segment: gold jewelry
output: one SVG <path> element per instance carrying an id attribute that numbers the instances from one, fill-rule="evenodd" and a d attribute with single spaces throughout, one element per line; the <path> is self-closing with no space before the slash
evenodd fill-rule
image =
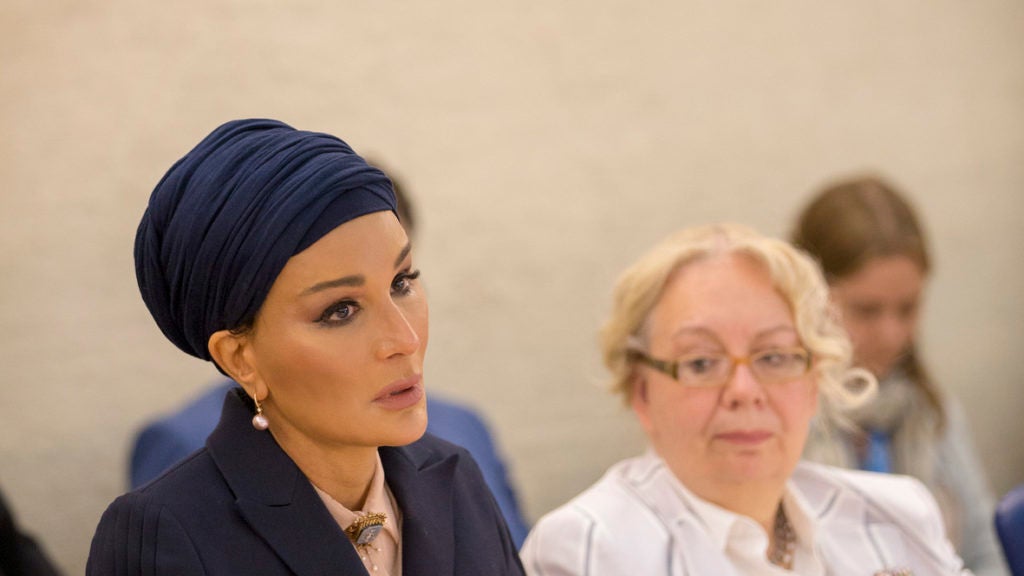
<path id="1" fill-rule="evenodd" d="M 773 542 L 767 557 L 770 563 L 788 570 L 793 570 L 794 555 L 796 544 L 796 534 L 789 521 L 783 506 L 780 501 L 775 517 L 773 529 Z"/>
<path id="2" fill-rule="evenodd" d="M 387 520 L 386 514 L 382 513 L 370 513 L 359 517 L 345 530 L 346 534 L 353 543 L 358 547 L 367 546 L 377 537 L 382 530 Z"/>

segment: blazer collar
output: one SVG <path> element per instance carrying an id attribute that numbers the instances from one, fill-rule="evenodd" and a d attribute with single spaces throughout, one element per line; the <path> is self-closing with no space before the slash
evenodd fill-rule
<path id="1" fill-rule="evenodd" d="M 723 576 L 737 576 L 736 571 L 726 559 L 720 547 L 711 536 L 696 510 L 692 508 L 678 480 L 659 456 L 649 449 L 645 454 L 628 462 L 628 466 L 624 471 L 626 482 L 636 495 L 662 523 L 669 533 L 673 550 L 671 557 L 681 556 L 683 566 L 672 566 L 672 574 L 682 573 L 692 575 L 713 574 Z"/>
<path id="2" fill-rule="evenodd" d="M 862 487 L 848 480 L 842 473 L 828 472 L 820 465 L 802 462 L 797 466 L 790 483 L 814 512 L 819 528 L 819 548 L 826 565 L 856 567 L 863 573 L 884 573 L 895 568 L 906 568 L 916 563 L 913 558 L 920 553 L 931 557 L 930 547 L 921 541 L 914 527 L 905 525 L 898 516 L 878 505 Z M 893 489 L 889 486 L 880 489 Z"/>
<path id="3" fill-rule="evenodd" d="M 253 413 L 248 399 L 240 388 L 226 396 L 220 422 L 207 441 L 208 450 L 235 497 L 241 515 L 298 576 L 329 574 L 367 574 L 354 548 L 325 507 L 308 480 L 268 432 L 254 429 L 250 422 Z M 381 447 L 380 452 L 387 483 L 397 501 L 402 517 L 402 552 L 403 573 L 448 574 L 454 570 L 454 541 L 452 507 L 452 482 L 456 461 L 454 453 L 444 457 L 420 442 L 406 447 Z"/>
<path id="4" fill-rule="evenodd" d="M 891 573 L 893 569 L 920 566 L 943 566 L 942 562 L 914 527 L 879 503 L 869 490 L 847 479 L 844 473 L 801 461 L 790 479 L 789 489 L 816 524 L 816 547 L 830 573 L 847 574 Z M 703 525 L 699 516 L 679 490 L 679 482 L 659 457 L 650 451 L 643 456 L 625 462 L 622 472 L 629 487 L 652 513 L 658 517 L 670 533 L 673 548 L 682 550 L 684 574 L 695 574 L 735 575 L 735 571 L 721 553 L 707 553 L 720 550 Z M 891 483 L 876 488 L 892 490 Z M 936 570 L 917 570 L 918 573 L 932 573 Z"/>
<path id="5" fill-rule="evenodd" d="M 453 504 L 454 479 L 458 458 L 456 453 L 442 454 L 432 448 L 423 440 L 405 447 L 381 447 L 380 453 L 388 484 L 399 506 L 402 516 L 402 561 L 404 574 L 434 574 L 441 576 L 454 573 L 454 558 L 455 544 Z"/>
<path id="6" fill-rule="evenodd" d="M 250 402 L 241 389 L 234 389 L 226 396 L 219 424 L 207 439 L 207 448 L 233 494 L 241 515 L 296 575 L 305 576 L 329 574 L 367 574 L 354 548 L 329 513 L 312 486 L 294 463 L 278 445 L 269 432 L 256 430 L 251 424 L 252 413 Z"/>

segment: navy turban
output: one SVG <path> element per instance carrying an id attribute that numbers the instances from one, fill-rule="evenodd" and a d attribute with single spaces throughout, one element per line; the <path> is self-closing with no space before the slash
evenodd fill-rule
<path id="1" fill-rule="evenodd" d="M 369 213 L 396 209 L 395 195 L 387 175 L 368 164 L 344 142 L 331 135 L 297 130 L 273 119 L 234 120 L 217 128 L 172 167 L 154 189 L 138 229 L 134 249 L 137 279 L 143 299 L 163 333 L 184 352 L 209 361 L 208 340 L 216 331 L 247 326 L 253 321 L 273 283 L 289 259 L 344 222 Z"/>

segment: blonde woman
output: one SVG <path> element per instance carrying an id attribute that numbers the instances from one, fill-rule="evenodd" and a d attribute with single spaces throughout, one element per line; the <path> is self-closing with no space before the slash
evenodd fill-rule
<path id="1" fill-rule="evenodd" d="M 591 488 L 541 519 L 528 537 L 521 554 L 528 574 L 539 576 L 800 575 L 963 574 L 962 563 L 945 536 L 937 505 L 922 484 L 909 478 L 852 471 L 799 462 L 813 416 L 821 409 L 831 410 L 871 393 L 874 383 L 870 375 L 849 371 L 850 346 L 828 311 L 826 283 L 812 260 L 785 243 L 731 224 L 685 230 L 656 246 L 623 274 L 616 287 L 612 311 L 603 331 L 603 356 L 613 378 L 613 389 L 636 414 L 651 443 L 648 453 L 616 464 Z"/>

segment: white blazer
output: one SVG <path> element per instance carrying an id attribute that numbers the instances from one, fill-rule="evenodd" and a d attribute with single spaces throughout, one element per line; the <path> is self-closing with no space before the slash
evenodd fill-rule
<path id="1" fill-rule="evenodd" d="M 617 463 L 599 481 L 571 501 L 541 518 L 529 535 L 520 553 L 529 576 L 740 576 L 671 484 L 678 481 L 659 457 L 649 454 Z M 920 482 L 909 477 L 854 471 L 800 462 L 787 485 L 809 505 L 815 529 L 816 551 L 830 576 L 873 576 L 877 574 L 898 574 L 897 569 L 909 569 L 914 576 L 968 574 L 945 535 L 940 512 L 932 496 Z"/>

